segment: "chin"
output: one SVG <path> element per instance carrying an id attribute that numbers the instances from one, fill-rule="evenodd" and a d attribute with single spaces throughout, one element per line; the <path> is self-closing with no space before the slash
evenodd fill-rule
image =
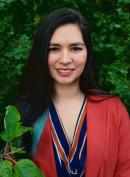
<path id="1" fill-rule="evenodd" d="M 61 85 L 66 85 L 79 84 L 79 79 L 74 79 L 76 80 L 59 80 L 55 81 L 56 84 Z"/>

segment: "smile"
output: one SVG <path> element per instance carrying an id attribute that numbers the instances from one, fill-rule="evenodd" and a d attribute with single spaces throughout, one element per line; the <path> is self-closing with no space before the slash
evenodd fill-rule
<path id="1" fill-rule="evenodd" d="M 60 69 L 56 69 L 59 75 L 63 77 L 67 77 L 71 75 L 75 69 L 71 68 L 65 68 L 67 69 L 61 68 Z"/>

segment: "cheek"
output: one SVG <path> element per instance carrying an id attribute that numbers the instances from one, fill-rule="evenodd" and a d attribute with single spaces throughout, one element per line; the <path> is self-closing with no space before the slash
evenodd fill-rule
<path id="1" fill-rule="evenodd" d="M 87 59 L 87 50 L 85 50 L 81 55 L 81 61 L 82 63 L 86 63 Z"/>
<path id="2" fill-rule="evenodd" d="M 80 65 L 84 67 L 85 63 L 86 64 L 87 59 L 87 55 L 88 54 L 84 53 L 83 54 L 79 56 L 79 58 L 77 62 L 77 65 L 81 66 Z"/>
<path id="3" fill-rule="evenodd" d="M 49 66 L 52 62 L 52 58 L 49 54 L 48 56 L 48 64 Z"/>
<path id="4" fill-rule="evenodd" d="M 50 67 L 54 65 L 55 61 L 53 56 L 48 56 L 48 66 Z"/>
<path id="5" fill-rule="evenodd" d="M 59 55 L 57 54 L 52 54 L 48 55 L 48 64 L 49 66 L 53 66 L 57 63 Z"/>

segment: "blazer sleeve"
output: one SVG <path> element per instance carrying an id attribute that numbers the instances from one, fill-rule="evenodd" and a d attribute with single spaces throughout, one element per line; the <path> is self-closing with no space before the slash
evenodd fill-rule
<path id="1" fill-rule="evenodd" d="M 117 163 L 114 175 L 114 177 L 130 177 L 130 119 L 127 111 L 126 110 L 125 106 L 123 105 L 121 101 L 118 101 L 117 115 L 118 125 L 118 156 Z"/>

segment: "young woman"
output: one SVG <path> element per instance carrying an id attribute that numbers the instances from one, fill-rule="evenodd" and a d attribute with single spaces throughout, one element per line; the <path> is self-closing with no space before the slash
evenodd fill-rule
<path id="1" fill-rule="evenodd" d="M 81 177 L 130 177 L 130 122 L 128 114 L 123 104 L 118 98 L 102 92 L 94 88 L 92 73 L 92 46 L 91 39 L 85 19 L 77 12 L 71 9 L 63 8 L 51 13 L 44 21 L 38 31 L 33 45 L 29 60 L 22 78 L 19 91 L 20 97 L 18 107 L 21 111 L 23 118 L 24 125 L 33 125 L 35 130 L 30 144 L 29 142 L 30 138 L 25 136 L 24 142 L 28 145 L 31 144 L 32 154 L 31 152 L 31 157 L 45 175 L 47 177 L 66 177 L 70 176 Z"/>

